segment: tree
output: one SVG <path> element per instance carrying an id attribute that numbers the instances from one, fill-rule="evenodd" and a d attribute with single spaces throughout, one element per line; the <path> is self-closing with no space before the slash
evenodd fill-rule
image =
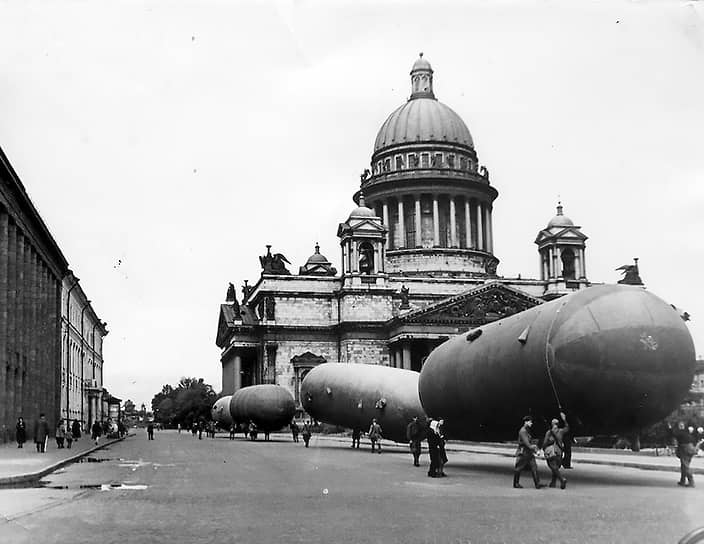
<path id="1" fill-rule="evenodd" d="M 211 408 L 217 398 L 216 394 L 211 385 L 204 383 L 203 378 L 182 377 L 176 386 L 164 385 L 161 391 L 153 397 L 151 404 L 156 421 L 166 425 L 173 425 L 180 424 L 185 427 L 190 426 L 194 421 L 211 419 Z"/>

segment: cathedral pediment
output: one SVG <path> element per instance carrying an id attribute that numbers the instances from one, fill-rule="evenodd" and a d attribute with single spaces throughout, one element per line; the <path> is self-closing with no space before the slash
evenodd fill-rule
<path id="1" fill-rule="evenodd" d="M 548 240 L 552 240 L 556 239 L 567 240 L 572 239 L 576 241 L 583 241 L 589 238 L 581 232 L 578 227 L 567 227 L 559 230 L 553 229 L 548 230 L 546 229 L 540 231 L 535 241 L 536 245 Z"/>
<path id="2" fill-rule="evenodd" d="M 444 300 L 422 309 L 411 312 L 399 318 L 402 323 L 445 324 L 456 324 L 476 326 L 501 319 L 539 305 L 542 301 L 523 292 L 497 282 L 493 282 L 472 289 L 464 293 Z"/>

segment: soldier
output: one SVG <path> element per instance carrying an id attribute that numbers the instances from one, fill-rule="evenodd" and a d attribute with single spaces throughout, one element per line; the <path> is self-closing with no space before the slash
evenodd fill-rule
<path id="1" fill-rule="evenodd" d="M 692 433 L 688 432 L 683 421 L 679 421 L 677 429 L 673 433 L 673 437 L 676 443 L 676 455 L 680 460 L 680 479 L 677 484 L 684 487 L 695 487 L 693 476 L 690 466 L 691 460 L 696 453 L 696 448 L 694 444 L 694 437 Z"/>
<path id="2" fill-rule="evenodd" d="M 569 433 L 569 425 L 567 422 L 566 415 L 560 411 L 560 417 L 563 423 L 562 427 L 558 426 L 559 422 L 558 419 L 551 419 L 551 427 L 546 433 L 543 443 L 543 448 L 545 455 L 546 462 L 552 473 L 551 481 L 549 487 L 554 488 L 558 479 L 561 483 L 560 488 L 565 490 L 567 481 L 560 473 L 560 467 L 562 460 L 562 456 L 567 440 L 571 440 Z"/>
<path id="3" fill-rule="evenodd" d="M 421 450 L 421 442 L 423 438 L 423 432 L 422 425 L 419 423 L 417 415 L 408 425 L 406 430 L 407 438 L 414 461 L 414 466 L 420 466 L 419 461 Z"/>
<path id="4" fill-rule="evenodd" d="M 250 419 L 249 428 L 249 436 L 251 441 L 256 441 L 258 433 L 258 429 L 255 423 L 251 420 Z"/>
<path id="5" fill-rule="evenodd" d="M 532 444 L 530 430 L 533 424 L 532 416 L 525 416 L 523 419 L 523 425 L 519 431 L 518 436 L 518 447 L 516 453 L 516 459 L 514 472 L 513 485 L 514 488 L 522 488 L 519 482 L 520 478 L 520 474 L 524 469 L 529 468 L 532 474 L 535 487 L 537 489 L 544 487 L 540 482 L 536 463 L 534 455 L 538 449 L 536 445 Z"/>
<path id="6" fill-rule="evenodd" d="M 440 441 L 440 435 L 435 430 L 436 422 L 430 418 L 427 422 L 426 435 L 428 444 L 430 463 L 428 474 L 429 477 L 440 477 L 439 471 L 440 463 L 440 453 L 439 449 Z"/>
<path id="7" fill-rule="evenodd" d="M 302 429 L 302 434 L 301 432 L 305 445 L 307 449 L 309 446 L 309 442 L 312 434 L 311 429 L 310 421 L 306 421 L 308 422 L 305 422 Z"/>
<path id="8" fill-rule="evenodd" d="M 39 420 L 35 422 L 34 429 L 34 440 L 36 447 L 37 452 L 44 453 L 46 452 L 46 444 L 48 439 L 49 431 L 49 427 L 44 413 L 40 413 Z"/>
<path id="9" fill-rule="evenodd" d="M 376 418 L 373 418 L 372 422 L 369 429 L 368 433 L 371 443 L 371 452 L 374 453 L 375 449 L 375 444 L 378 448 L 378 453 L 381 454 L 381 446 L 380 442 L 382 435 L 382 431 L 381 427 L 377 422 Z"/>

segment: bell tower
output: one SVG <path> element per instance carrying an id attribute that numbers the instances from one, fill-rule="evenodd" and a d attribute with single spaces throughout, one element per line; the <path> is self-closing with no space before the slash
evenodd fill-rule
<path id="1" fill-rule="evenodd" d="M 556 215 L 549 222 L 546 228 L 540 231 L 535 241 L 538 246 L 541 280 L 545 282 L 545 291 L 543 296 L 548 299 L 587 287 L 589 283 L 586 275 L 585 256 L 585 242 L 588 237 L 581 232 L 581 227 L 574 224 L 572 220 L 563 214 L 563 205 L 558 202 Z"/>
<path id="2" fill-rule="evenodd" d="M 339 224 L 337 236 L 340 237 L 343 287 L 350 286 L 360 286 L 364 284 L 373 284 L 379 286 L 385 286 L 386 281 L 385 264 L 385 250 L 387 229 L 383 226 L 382 221 L 371 209 L 366 207 L 363 194 L 359 196 L 359 205 L 350 215 L 346 222 Z"/>

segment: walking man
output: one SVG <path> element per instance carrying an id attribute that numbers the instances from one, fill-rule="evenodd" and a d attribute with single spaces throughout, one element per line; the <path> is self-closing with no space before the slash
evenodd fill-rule
<path id="1" fill-rule="evenodd" d="M 413 465 L 417 467 L 420 466 L 419 461 L 421 450 L 421 442 L 423 438 L 423 429 L 416 415 L 407 427 L 406 432 L 409 443 L 410 450 L 413 456 Z"/>
<path id="2" fill-rule="evenodd" d="M 694 435 L 687 430 L 683 421 L 678 421 L 678 427 L 673 433 L 673 437 L 675 441 L 676 451 L 676 455 L 680 460 L 680 479 L 677 484 L 684 487 L 695 487 L 693 475 L 690 465 L 692 458 L 696 453 L 696 448 L 694 444 Z"/>
<path id="3" fill-rule="evenodd" d="M 48 439 L 49 433 L 49 427 L 44 413 L 40 413 L 39 420 L 35 422 L 34 429 L 34 441 L 36 446 L 37 452 L 44 453 L 46 452 L 46 444 Z"/>
<path id="4" fill-rule="evenodd" d="M 312 432 L 311 431 L 310 422 L 305 422 L 302 429 L 302 434 L 301 432 L 305 445 L 305 447 L 308 448 Z"/>
<path id="5" fill-rule="evenodd" d="M 98 446 L 100 435 L 101 437 L 102 431 L 102 427 L 99 421 L 95 420 L 92 426 L 91 431 L 91 437 L 94 441 L 96 446 L 97 444 Z"/>
<path id="6" fill-rule="evenodd" d="M 521 472 L 527 468 L 530 469 L 536 490 L 545 487 L 540 483 L 535 456 L 534 456 L 538 449 L 536 445 L 532 444 L 532 437 L 530 431 L 533 424 L 533 420 L 531 416 L 525 416 L 523 419 L 523 425 L 520 429 L 518 435 L 518 447 L 516 453 L 516 457 L 513 482 L 513 488 L 522 488 L 519 482 Z"/>
<path id="7" fill-rule="evenodd" d="M 296 422 L 292 420 L 290 424 L 290 429 L 292 433 L 293 442 L 299 442 L 299 434 L 300 430 Z"/>
<path id="8" fill-rule="evenodd" d="M 362 431 L 360 427 L 354 427 L 352 433 L 352 446 L 350 447 L 355 448 L 359 450 Z"/>
<path id="9" fill-rule="evenodd" d="M 562 454 L 567 440 L 570 439 L 569 434 L 569 425 L 567 422 L 566 415 L 560 411 L 560 417 L 564 426 L 560 427 L 558 419 L 551 419 L 551 427 L 546 433 L 543 443 L 543 448 L 545 455 L 546 462 L 552 474 L 551 480 L 549 487 L 554 488 L 558 479 L 562 490 L 566 488 L 567 480 L 560 474 L 560 468 L 562 461 Z"/>
<path id="10" fill-rule="evenodd" d="M 440 477 L 439 471 L 440 465 L 440 452 L 439 448 L 440 444 L 440 435 L 435 430 L 437 424 L 434 420 L 430 419 L 427 421 L 426 432 L 430 460 L 430 464 L 428 472 L 428 476 L 433 478 Z"/>
<path id="11" fill-rule="evenodd" d="M 374 453 L 375 449 L 375 444 L 378 448 L 378 453 L 381 454 L 381 446 L 380 442 L 382 435 L 382 431 L 381 427 L 377 422 L 376 418 L 373 418 L 371 425 L 369 429 L 368 433 L 371 443 L 371 452 Z"/>
<path id="12" fill-rule="evenodd" d="M 154 440 L 154 426 L 152 422 L 149 422 L 148 426 L 147 427 L 148 440 Z"/>

